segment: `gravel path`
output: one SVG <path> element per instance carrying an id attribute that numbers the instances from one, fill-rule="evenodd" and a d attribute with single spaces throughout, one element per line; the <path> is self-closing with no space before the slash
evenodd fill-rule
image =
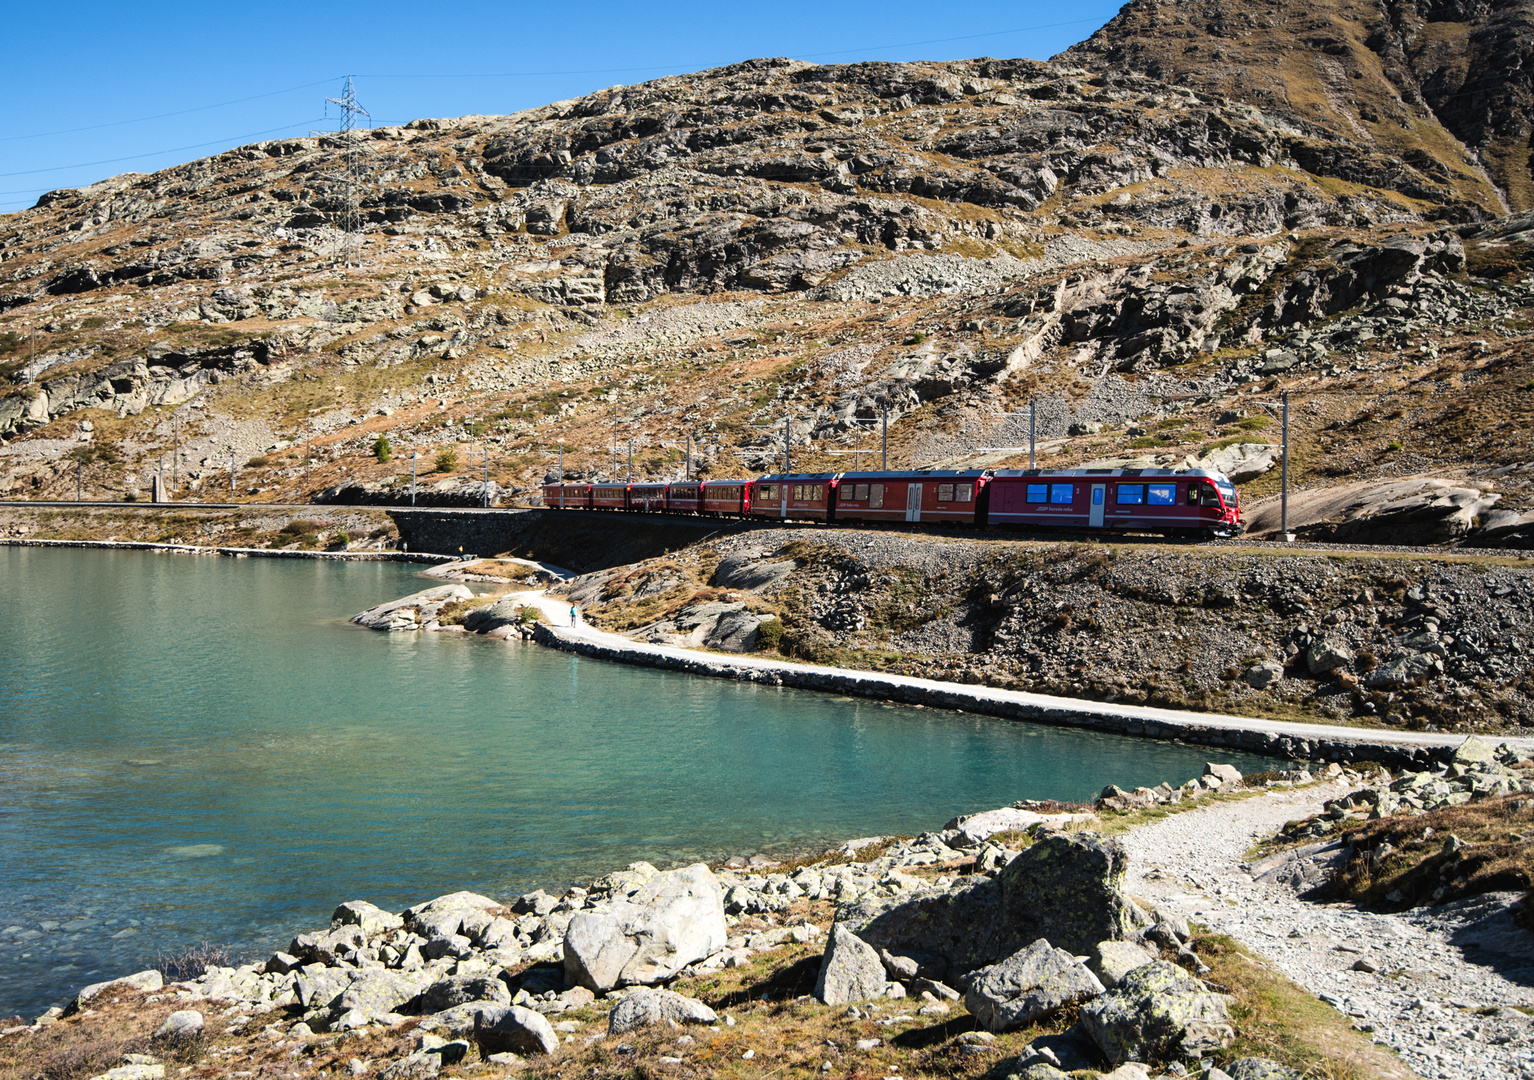
<path id="1" fill-rule="evenodd" d="M 1134 830 L 1124 839 L 1130 854 L 1130 893 L 1233 937 L 1274 964 L 1286 976 L 1354 1018 L 1354 1024 L 1397 1053 L 1422 1076 L 1450 1080 L 1486 1078 L 1534 1080 L 1534 1020 L 1505 1006 L 1534 1004 L 1534 987 L 1465 958 L 1465 924 L 1475 913 L 1457 920 L 1443 908 L 1400 916 L 1369 914 L 1350 905 L 1303 902 L 1287 887 L 1254 881 L 1242 870 L 1246 853 L 1256 840 L 1274 834 L 1283 823 L 1318 812 L 1324 800 L 1347 794 L 1342 785 L 1322 785 L 1295 791 L 1271 791 L 1238 803 L 1224 803 L 1177 815 Z M 1476 947 L 1477 954 L 1505 962 L 1507 952 Z M 1378 974 L 1352 970 L 1360 959 L 1379 967 Z"/>

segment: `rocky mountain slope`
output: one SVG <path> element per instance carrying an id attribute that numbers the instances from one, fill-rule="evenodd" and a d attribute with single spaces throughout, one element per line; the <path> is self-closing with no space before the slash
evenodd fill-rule
<path id="1" fill-rule="evenodd" d="M 420 499 L 470 504 L 530 487 L 562 464 L 569 475 L 680 475 L 687 455 L 717 476 L 781 464 L 786 430 L 796 468 L 873 464 L 880 415 L 889 415 L 892 464 L 1025 464 L 1029 405 L 1047 461 L 1202 459 L 1239 477 L 1252 501 L 1274 492 L 1275 394 L 1295 393 L 1293 479 L 1318 489 L 1388 478 L 1415 485 L 1396 517 L 1427 522 L 1401 539 L 1521 543 L 1528 530 L 1528 333 L 1534 321 L 1526 219 L 1500 219 L 1492 185 L 1403 145 L 1328 126 L 1240 83 L 1225 96 L 1134 73 L 1103 42 L 1144 13 L 1134 4 L 1067 63 L 993 60 L 827 67 L 768 59 L 607 91 L 510 116 L 421 121 L 362 133 L 361 237 L 336 230 L 346 204 L 339 136 L 264 142 L 172 169 L 45 195 L 33 209 L 0 218 L 0 495 L 146 497 L 155 481 L 180 498 L 407 500 L 413 470 Z M 1323 531 L 1373 511 L 1370 495 L 1306 522 Z"/>
<path id="2" fill-rule="evenodd" d="M 1529 67 L 1534 6 L 1526 2 L 1437 2 L 1433 0 L 1323 0 L 1319 3 L 1250 3 L 1221 0 L 1191 4 L 1135 0 L 1090 39 L 1065 52 L 1063 59 L 1105 68 L 1127 68 L 1181 86 L 1243 100 L 1311 131 L 1323 131 L 1355 143 L 1361 151 L 1396 156 L 1490 210 L 1500 203 L 1520 212 L 1534 207 L 1528 140 L 1534 129 L 1534 92 Z"/>

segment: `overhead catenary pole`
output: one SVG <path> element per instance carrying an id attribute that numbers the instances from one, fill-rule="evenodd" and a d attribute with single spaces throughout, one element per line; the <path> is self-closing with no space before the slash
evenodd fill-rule
<path id="1" fill-rule="evenodd" d="M 484 475 L 483 504 L 486 508 L 490 506 L 490 498 L 488 472 L 488 463 L 489 455 L 487 443 L 482 443 L 482 448 L 484 452 Z"/>
<path id="2" fill-rule="evenodd" d="M 417 459 L 418 455 L 417 451 L 413 450 L 412 455 L 411 506 L 416 506 L 417 466 Z"/>
<path id="3" fill-rule="evenodd" d="M 632 483 L 633 451 L 633 439 L 631 435 L 628 440 L 627 455 L 627 460 L 626 483 Z"/>
<path id="4" fill-rule="evenodd" d="M 83 458 L 77 458 L 77 502 L 83 501 Z"/>
<path id="5" fill-rule="evenodd" d="M 1282 462 L 1281 485 L 1281 532 L 1285 541 L 1289 540 L 1288 517 L 1289 440 L 1289 390 L 1281 393 L 1280 397 L 1282 405 Z"/>
<path id="6" fill-rule="evenodd" d="M 692 436 L 689 432 L 687 436 L 686 447 L 686 454 L 684 468 L 684 481 L 691 479 L 692 465 Z"/>
<path id="7" fill-rule="evenodd" d="M 888 457 L 888 408 L 884 406 L 881 410 L 882 459 L 881 466 L 881 471 L 889 472 Z"/>
<path id="8" fill-rule="evenodd" d="M 1036 404 L 1030 401 L 1029 410 L 1029 465 L 1030 469 L 1036 468 L 1035 454 L 1036 432 Z"/>
<path id="9" fill-rule="evenodd" d="M 784 473 L 787 474 L 791 473 L 791 452 L 790 448 L 791 436 L 791 419 L 785 415 L 784 426 Z"/>
<path id="10" fill-rule="evenodd" d="M 231 501 L 233 501 L 235 493 L 235 449 L 232 445 L 230 448 L 230 493 Z"/>
<path id="11" fill-rule="evenodd" d="M 563 457 L 564 449 L 562 443 L 559 445 L 558 474 L 558 478 L 561 483 L 564 481 L 564 474 Z"/>

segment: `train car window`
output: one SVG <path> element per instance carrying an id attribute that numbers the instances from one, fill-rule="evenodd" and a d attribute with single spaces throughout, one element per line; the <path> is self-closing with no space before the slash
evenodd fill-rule
<path id="1" fill-rule="evenodd" d="M 877 509 L 883 509 L 884 484 L 871 484 L 869 487 L 870 508 Z"/>
<path id="2" fill-rule="evenodd" d="M 962 485 L 955 485 L 955 501 L 965 503 L 973 501 L 973 492 L 971 488 L 967 483 Z"/>
<path id="3" fill-rule="evenodd" d="M 826 496 L 826 489 L 825 485 L 815 485 L 813 498 L 818 502 L 824 500 Z"/>
<path id="4" fill-rule="evenodd" d="M 852 501 L 855 496 L 855 489 L 856 485 L 843 485 L 838 490 L 838 500 L 844 502 Z"/>
<path id="5" fill-rule="evenodd" d="M 803 485 L 793 485 L 791 498 L 796 501 L 802 500 L 804 497 L 803 492 L 804 490 Z"/>
<path id="6" fill-rule="evenodd" d="M 1048 500 L 1048 484 L 1029 484 L 1027 487 L 1027 502 L 1032 503 L 1046 503 Z"/>
<path id="7" fill-rule="evenodd" d="M 866 484 L 857 484 L 854 486 L 855 494 L 855 498 L 859 501 L 863 501 L 869 499 L 869 493 L 870 485 Z"/>
<path id="8" fill-rule="evenodd" d="M 1175 505 L 1176 499 L 1176 484 L 1148 484 L 1147 503 L 1151 505 Z"/>
<path id="9" fill-rule="evenodd" d="M 1189 506 L 1195 506 L 1199 505 L 1199 492 L 1200 484 L 1195 482 L 1187 484 L 1186 497 L 1186 504 Z"/>
<path id="10" fill-rule="evenodd" d="M 1118 484 L 1117 488 L 1116 501 L 1118 505 L 1138 505 L 1145 503 L 1145 484 Z"/>
<path id="11" fill-rule="evenodd" d="M 953 502 L 953 493 L 954 485 L 950 484 L 938 484 L 937 501 L 941 503 Z"/>
<path id="12" fill-rule="evenodd" d="M 1220 508 L 1221 504 L 1220 497 L 1214 486 L 1209 484 L 1201 484 L 1200 486 L 1203 506 L 1207 507 Z"/>
<path id="13" fill-rule="evenodd" d="M 1058 505 L 1068 505 L 1074 501 L 1074 484 L 1051 484 L 1050 503 Z"/>

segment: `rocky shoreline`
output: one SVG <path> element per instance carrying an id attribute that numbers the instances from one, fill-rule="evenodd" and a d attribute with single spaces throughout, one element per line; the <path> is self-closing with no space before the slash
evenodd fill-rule
<path id="1" fill-rule="evenodd" d="M 569 622 L 569 603 L 532 591 L 485 599 L 460 583 L 432 588 L 386 603 L 354 616 L 352 622 L 378 631 L 469 631 L 500 639 L 515 638 L 598 659 L 701 675 L 985 714 L 1029 722 L 1082 727 L 1106 732 L 1239 750 L 1293 760 L 1373 761 L 1399 768 L 1419 768 L 1448 761 L 1461 735 L 1271 721 L 1043 695 L 880 672 L 797 663 L 775 658 L 722 654 L 638 641 Z M 1514 739 L 1512 745 L 1534 747 L 1534 740 Z"/>
<path id="2" fill-rule="evenodd" d="M 456 556 L 390 551 L 320 551 L 285 549 L 210 546 L 132 541 L 51 540 L 0 537 L 0 547 L 87 548 L 101 550 L 131 550 L 193 555 L 211 555 L 241 558 L 248 557 L 333 561 L 387 561 L 436 564 L 456 561 Z"/>
<path id="3" fill-rule="evenodd" d="M 784 865 L 761 856 L 662 870 L 642 862 L 554 896 L 539 889 L 507 902 L 467 892 L 448 894 L 393 914 L 359 899 L 339 905 L 327 928 L 302 934 L 262 963 L 208 968 L 194 977 L 168 982 L 156 968 L 83 988 L 70 1004 L 0 1031 L 0 1059 L 124 1001 L 155 1020 L 152 1050 L 101 1074 L 111 1080 L 165 1077 L 164 1058 L 196 1043 L 231 1067 L 280 1050 L 288 1061 L 317 1065 L 376 1037 L 392 1048 L 388 1058 L 357 1059 L 350 1072 L 393 1080 L 431 1076 L 457 1064 L 523 1067 L 611 1047 L 635 1066 L 652 1053 L 663 1065 L 702 1051 L 709 1036 L 735 1026 L 725 997 L 710 1003 L 677 992 L 782 956 L 815 956 L 813 999 L 836 1015 L 889 1028 L 941 1026 L 959 1058 L 1035 1080 L 1087 1069 L 1124 1080 L 1220 1069 L 1234 1080 L 1299 1076 L 1288 1064 L 1227 1052 L 1240 1042 L 1238 998 L 1198 977 L 1210 973 L 1197 925 L 1177 910 L 1176 897 L 1146 901 L 1158 852 L 1135 838 L 1193 817 L 1154 815 L 1121 838 L 1139 811 L 1183 804 L 1206 821 L 1235 820 L 1267 806 L 1321 809 L 1333 829 L 1350 816 L 1425 813 L 1466 788 L 1466 801 L 1534 794 L 1534 763 L 1513 749 L 1469 739 L 1444 769 L 1380 776 L 1340 768 L 1247 777 L 1218 763 L 1179 788 L 1106 790 L 1093 809 L 1024 803 L 950 820 L 944 828 L 911 839 L 865 838 Z M 1534 1005 L 1526 980 L 1519 1001 L 1492 1002 L 1497 1044 L 1476 1062 L 1439 1062 L 1444 1077 L 1514 1076 L 1534 1043 L 1534 1020 L 1504 1005 Z M 1303 849 L 1240 868 L 1239 880 L 1292 891 L 1310 883 L 1296 868 L 1313 852 Z M 1436 965 L 1475 966 L 1434 940 L 1421 943 Z M 1366 1031 L 1399 1047 L 1389 1015 L 1370 1013 Z M 652 1028 L 671 1043 L 665 1048 L 620 1043 Z M 1269 924 L 1243 944 L 1262 949 L 1285 929 Z M 1080 1017 L 1064 1030 L 1029 1035 L 1059 1014 Z M 1423 934 L 1451 934 L 1460 924 L 1450 917 Z M 878 1038 L 838 1052 L 872 1051 Z M 1406 792 L 1390 807 L 1379 792 Z"/>

